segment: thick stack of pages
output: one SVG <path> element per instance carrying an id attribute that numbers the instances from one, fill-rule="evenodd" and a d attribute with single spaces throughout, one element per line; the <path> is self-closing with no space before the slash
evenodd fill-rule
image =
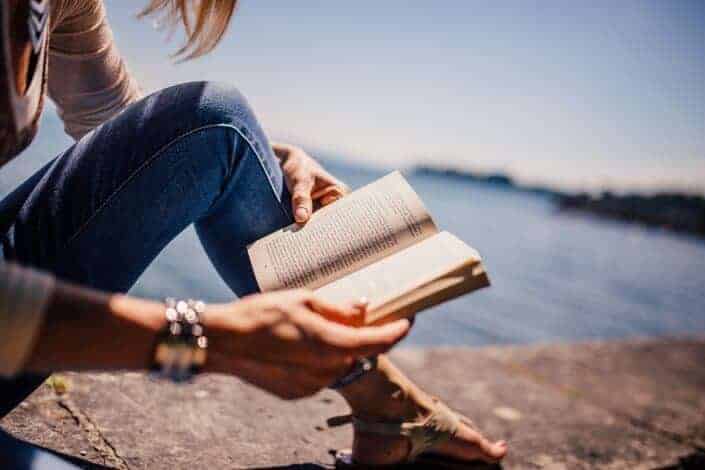
<path id="1" fill-rule="evenodd" d="M 489 281 L 478 252 L 451 234 L 439 231 L 419 197 L 399 172 L 394 172 L 315 212 L 310 221 L 304 227 L 294 224 L 256 241 L 248 249 L 257 282 L 262 292 L 290 288 L 312 288 L 323 298 L 337 303 L 366 297 L 370 302 L 366 320 L 368 324 L 377 324 L 412 315 L 422 310 L 489 285 Z"/>

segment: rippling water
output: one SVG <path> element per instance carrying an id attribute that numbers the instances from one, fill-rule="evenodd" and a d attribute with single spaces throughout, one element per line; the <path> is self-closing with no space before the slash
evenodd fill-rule
<path id="1" fill-rule="evenodd" d="M 427 204 L 439 227 L 454 233 L 481 252 L 493 283 L 492 287 L 445 304 L 420 315 L 406 344 L 440 345 L 520 343 L 700 332 L 705 332 L 705 241 L 639 226 L 601 220 L 592 217 L 557 212 L 549 199 L 483 184 L 466 182 L 441 176 L 408 174 L 411 183 Z M 194 231 L 189 228 L 168 246 L 143 275 L 133 292 L 155 298 L 170 294 L 199 296 L 212 301 L 232 298 L 232 294 L 217 276 L 201 249 Z M 0 193 L 4 195 L 19 179 L 26 176 L 46 158 L 62 148 L 68 140 L 49 130 L 54 139 L 39 141 L 22 159 L 0 173 Z M 327 167 L 355 188 L 381 176 L 386 172 L 331 161 Z"/>

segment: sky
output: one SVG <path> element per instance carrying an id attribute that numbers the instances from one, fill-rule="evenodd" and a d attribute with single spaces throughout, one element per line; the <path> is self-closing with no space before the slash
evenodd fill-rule
<path id="1" fill-rule="evenodd" d="M 571 188 L 610 188 L 620 190 L 680 189 L 705 194 L 705 1 L 632 0 L 578 2 L 513 0 L 491 2 L 444 0 L 433 1 L 367 0 L 242 0 L 224 42 L 208 57 L 177 65 L 169 55 L 178 48 L 180 37 L 157 30 L 153 21 L 134 18 L 146 0 L 106 0 L 115 38 L 135 77 L 147 92 L 179 82 L 202 79 L 232 82 L 247 96 L 271 138 L 301 144 L 309 150 L 370 165 L 404 168 L 419 163 L 487 171 L 505 171 L 522 181 Z"/>

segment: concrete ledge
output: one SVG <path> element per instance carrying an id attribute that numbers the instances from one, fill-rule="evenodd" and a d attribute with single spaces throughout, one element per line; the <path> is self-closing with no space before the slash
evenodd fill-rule
<path id="1" fill-rule="evenodd" d="M 472 418 L 489 436 L 508 439 L 511 449 L 503 468 L 615 468 L 673 469 L 705 468 L 705 338 L 694 338 L 478 349 L 446 348 L 397 350 L 393 355 L 398 364 L 420 384 Z M 339 396 L 327 391 L 307 400 L 286 403 L 227 376 L 204 376 L 185 386 L 151 381 L 138 373 L 118 374 L 64 374 L 69 386 L 61 394 L 46 384 L 0 423 L 2 427 L 17 437 L 81 459 L 86 468 L 195 468 L 330 467 L 329 450 L 350 446 L 350 428 L 330 430 L 324 425 L 327 417 L 347 412 Z"/>

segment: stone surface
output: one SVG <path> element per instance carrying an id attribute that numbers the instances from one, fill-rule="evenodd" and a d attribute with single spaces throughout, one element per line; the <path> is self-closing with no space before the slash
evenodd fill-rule
<path id="1" fill-rule="evenodd" d="M 474 420 L 490 436 L 509 440 L 510 452 L 502 467 L 522 469 L 529 468 L 701 468 L 705 427 L 705 339 L 655 340 L 504 348 L 403 350 L 392 353 L 398 365 L 422 385 Z M 325 391 L 311 398 L 294 402 L 283 402 L 231 377 L 203 376 L 190 384 L 181 386 L 150 380 L 139 374 L 121 374 L 67 374 L 71 382 L 66 393 L 58 395 L 46 385 L 1 422 L 2 427 L 18 437 L 81 459 L 87 467 L 92 464 L 114 468 L 304 468 L 329 467 L 333 461 L 329 450 L 350 446 L 351 428 L 328 429 L 324 420 L 347 409 L 336 393 Z"/>
<path id="2" fill-rule="evenodd" d="M 614 343 L 609 342 L 584 344 L 577 347 L 573 345 L 491 349 L 485 351 L 521 375 L 562 390 L 564 394 L 570 395 L 603 408 L 635 425 L 705 449 L 705 349 L 701 340 L 687 340 L 637 341 Z"/>

